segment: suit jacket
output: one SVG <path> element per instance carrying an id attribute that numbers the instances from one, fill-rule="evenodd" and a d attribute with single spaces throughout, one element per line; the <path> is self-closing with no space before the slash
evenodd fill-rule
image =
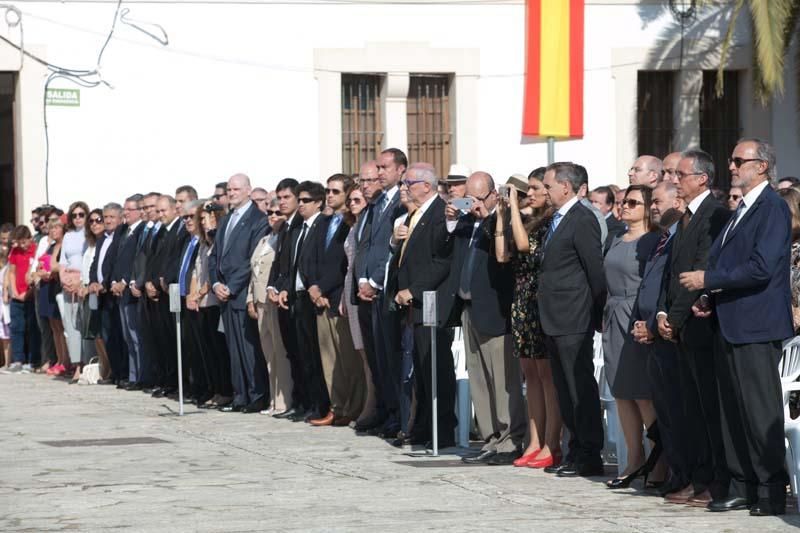
<path id="1" fill-rule="evenodd" d="M 411 304 L 413 324 L 421 324 L 423 320 L 422 304 L 424 291 L 439 290 L 447 278 L 451 264 L 452 245 L 449 241 L 445 217 L 445 202 L 437 196 L 418 221 L 408 240 L 402 264 L 397 267 L 397 291 L 409 289 L 413 297 Z M 442 301 L 442 294 L 437 294 L 438 301 Z M 387 298 L 394 297 L 387 293 Z M 439 314 L 439 322 L 443 323 Z"/>
<path id="2" fill-rule="evenodd" d="M 298 274 L 306 290 L 313 285 L 313 276 L 316 272 L 315 258 L 318 248 L 325 246 L 325 233 L 320 229 L 323 225 L 327 226 L 330 216 L 319 214 L 314 220 L 306 232 L 301 249 L 297 250 L 298 239 L 302 232 L 302 222 L 295 239 L 290 243 L 293 261 L 291 262 L 290 275 L 284 279 L 281 289 L 288 292 L 290 303 L 296 299 L 296 278 Z"/>
<path id="3" fill-rule="evenodd" d="M 111 243 L 110 243 L 103 259 L 103 264 L 99 266 L 100 253 L 107 238 L 105 232 L 98 240 L 96 246 L 96 252 L 90 268 L 90 283 L 98 282 L 99 277 L 98 270 L 102 268 L 103 281 L 102 285 L 106 291 L 110 291 L 110 286 L 113 279 L 113 270 L 120 243 L 120 241 L 127 232 L 127 225 L 122 224 L 117 227 L 113 233 Z"/>
<path id="4" fill-rule="evenodd" d="M 265 304 L 267 301 L 267 290 L 272 271 L 275 264 L 276 252 L 275 247 L 280 235 L 269 235 L 262 238 L 256 247 L 250 260 L 251 272 L 251 276 L 246 299 L 247 303 L 256 303 Z"/>
<path id="5" fill-rule="evenodd" d="M 293 243 L 297 240 L 303 221 L 299 213 L 295 213 L 290 223 L 284 222 L 279 230 L 276 245 L 274 262 L 269 274 L 268 287 L 273 287 L 278 290 L 283 281 L 289 276 L 290 265 L 292 258 Z"/>
<path id="6" fill-rule="evenodd" d="M 496 213 L 483 220 L 475 233 L 473 269 L 470 286 L 471 306 L 474 327 L 482 336 L 497 337 L 510 333 L 510 319 L 514 279 L 511 263 L 497 263 L 494 244 L 494 234 L 496 226 Z M 473 233 L 475 217 L 470 215 L 460 217 L 455 229 L 449 236 L 453 246 L 452 264 L 445 288 L 442 292 L 439 304 L 448 321 L 447 326 L 458 326 L 464 302 L 458 294 L 461 283 L 462 272 L 470 252 L 470 242 Z"/>
<path id="7" fill-rule="evenodd" d="M 358 305 L 360 301 L 357 296 L 358 293 L 360 274 L 366 271 L 366 265 L 369 249 L 373 212 L 374 204 L 370 203 L 359 215 L 355 225 L 355 239 L 356 247 L 353 261 L 352 276 L 352 292 L 350 296 L 352 305 Z M 361 235 L 359 239 L 359 232 Z"/>
<path id="8" fill-rule="evenodd" d="M 673 240 L 668 274 L 665 279 L 659 300 L 658 311 L 667 313 L 667 319 L 671 326 L 677 330 L 679 338 L 689 344 L 696 346 L 708 346 L 712 338 L 710 320 L 694 318 L 691 308 L 703 291 L 690 291 L 680 285 L 679 275 L 684 272 L 707 269 L 708 263 L 708 255 L 712 244 L 730 217 L 730 212 L 710 193 L 702 202 L 685 227 L 683 219 L 678 222 L 678 228 Z"/>
<path id="9" fill-rule="evenodd" d="M 708 269 L 705 274 L 705 287 L 713 293 L 713 303 L 720 330 L 725 339 L 732 344 L 748 344 L 783 340 L 793 335 L 790 280 L 790 252 L 792 239 L 791 216 L 787 203 L 768 185 L 733 228 L 729 230 L 723 244 L 724 228 L 713 244 L 710 251 Z"/>
<path id="10" fill-rule="evenodd" d="M 600 226 L 594 214 L 579 201 L 565 214 L 554 232 L 546 243 L 540 272 L 538 302 L 543 331 L 546 335 L 555 336 L 585 333 L 602 328 L 602 313 L 606 296 L 606 283 L 604 273 Z"/>
<path id="11" fill-rule="evenodd" d="M 159 292 L 167 292 L 162 289 L 160 282 L 163 277 L 164 286 L 168 286 L 173 283 L 177 283 L 182 252 L 189 234 L 185 231 L 181 232 L 182 222 L 178 217 L 169 229 L 163 224 L 159 233 L 163 232 L 156 245 L 154 253 L 148 264 L 149 279 Z"/>
<path id="12" fill-rule="evenodd" d="M 251 277 L 250 266 L 250 261 L 256 246 L 260 240 L 268 231 L 267 216 L 252 203 L 239 218 L 236 226 L 232 229 L 229 237 L 230 241 L 226 247 L 226 238 L 227 227 L 231 219 L 232 213 L 228 213 L 221 221 L 215 236 L 214 246 L 209 257 L 209 276 L 212 288 L 217 283 L 225 284 L 230 292 L 230 299 L 226 302 L 221 302 L 221 306 L 231 305 L 234 310 L 245 311 L 248 285 Z"/>
<path id="13" fill-rule="evenodd" d="M 114 262 L 112 268 L 111 279 L 115 282 L 125 281 L 126 283 L 131 281 L 134 261 L 140 248 L 140 239 L 146 224 L 145 222 L 141 222 L 132 233 L 128 236 L 128 228 L 120 235 Z M 133 296 L 127 286 L 120 299 L 121 303 L 131 303 L 139 300 Z"/>
<path id="14" fill-rule="evenodd" d="M 330 307 L 327 311 L 329 316 L 339 316 L 338 310 L 341 299 L 348 267 L 348 261 L 344 248 L 344 244 L 351 228 L 342 221 L 334 233 L 329 245 L 325 246 L 327 235 L 333 217 L 328 217 L 320 223 L 318 231 L 321 236 L 321 242 L 311 250 L 309 280 L 311 284 L 319 287 L 324 297 L 330 301 Z"/>
<path id="15" fill-rule="evenodd" d="M 180 271 L 185 254 L 191 242 L 192 237 L 185 228 L 185 226 L 181 226 L 185 229 L 179 231 L 177 235 L 178 239 L 183 241 L 180 252 L 177 256 L 177 264 L 175 281 L 172 283 L 179 283 L 180 279 Z M 188 260 L 185 278 L 186 295 L 190 294 L 191 281 L 196 269 L 197 256 L 201 246 L 201 242 L 199 238 Z"/>
<path id="16" fill-rule="evenodd" d="M 356 264 L 360 269 L 357 277 L 369 279 L 381 286 L 385 284 L 386 265 L 391 256 L 390 242 L 392 235 L 396 218 L 403 215 L 407 209 L 400 202 L 399 190 L 380 214 L 377 203 L 371 207 L 371 219 L 368 249 L 365 262 Z"/>
<path id="17" fill-rule="evenodd" d="M 163 227 L 159 225 L 158 231 L 154 225 L 145 237 L 145 231 L 146 223 L 143 223 L 143 230 L 141 234 L 141 241 L 137 247 L 137 253 L 133 265 L 133 269 L 131 275 L 131 279 L 135 282 L 136 286 L 140 291 L 144 291 L 145 282 L 149 280 L 148 269 L 153 257 L 159 241 L 163 236 L 165 232 Z"/>
<path id="18" fill-rule="evenodd" d="M 649 331 L 653 333 L 657 331 L 656 313 L 657 315 L 659 297 L 663 288 L 665 273 L 669 271 L 668 267 L 674 238 L 674 233 L 668 241 L 663 252 L 658 256 L 651 255 L 645 265 L 635 305 L 632 314 L 632 319 L 636 321 L 642 320 L 646 322 Z"/>

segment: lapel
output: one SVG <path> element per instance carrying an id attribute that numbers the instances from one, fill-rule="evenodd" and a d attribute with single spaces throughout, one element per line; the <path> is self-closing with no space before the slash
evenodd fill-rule
<path id="1" fill-rule="evenodd" d="M 549 248 L 555 240 L 559 238 L 565 234 L 564 228 L 574 219 L 576 211 L 580 208 L 581 203 L 580 200 L 575 204 L 574 204 L 564 216 L 549 239 L 546 246 L 545 251 L 545 257 L 546 255 L 546 248 Z"/>
<path id="2" fill-rule="evenodd" d="M 296 260 L 297 265 L 301 262 L 301 257 L 305 257 L 307 255 L 307 251 L 315 244 L 312 242 L 312 238 L 316 235 L 316 231 L 319 227 L 322 221 L 326 219 L 325 215 L 319 214 L 309 228 L 304 239 L 302 248 Z M 299 233 L 298 236 L 299 239 Z"/>
<path id="3" fill-rule="evenodd" d="M 245 220 L 251 216 L 252 210 L 254 208 L 254 204 L 251 204 L 241 215 L 238 219 L 235 226 L 232 228 L 228 236 L 233 242 L 235 236 L 241 229 L 244 225 Z M 232 219 L 233 214 L 230 215 Z M 229 223 L 231 219 L 228 220 Z"/>
<path id="4" fill-rule="evenodd" d="M 753 204 L 744 214 L 736 225 L 730 229 L 724 243 L 721 243 L 721 248 L 727 245 L 734 237 L 751 216 L 752 214 L 756 212 L 763 202 L 764 197 L 767 193 L 767 190 L 770 189 L 769 184 L 759 195 Z M 729 224 L 734 224 L 734 217 L 732 216 Z M 724 230 L 722 235 L 725 235 Z"/>
<path id="5" fill-rule="evenodd" d="M 434 209 L 437 207 L 438 202 L 442 202 L 441 198 L 436 198 L 422 215 L 415 226 L 414 229 L 408 239 L 408 243 L 406 246 L 406 254 L 410 250 L 411 245 L 418 237 L 424 228 L 430 223 L 430 219 L 432 218 Z M 410 217 L 408 222 L 410 225 Z"/>
<path id="6" fill-rule="evenodd" d="M 384 209 L 379 215 L 377 221 L 373 221 L 371 230 L 371 234 L 374 235 L 376 230 L 380 227 L 387 214 L 394 211 L 399 201 L 399 190 L 397 190 L 394 195 L 391 201 L 387 205 Z M 378 208 L 377 204 L 373 207 Z"/>
<path id="7" fill-rule="evenodd" d="M 642 277 L 643 279 L 649 276 L 649 275 L 652 270 L 662 257 L 667 256 L 677 235 L 677 230 L 676 233 L 672 234 L 668 240 L 666 244 L 663 252 L 661 256 L 657 257 L 653 256 L 646 263 L 644 272 Z"/>

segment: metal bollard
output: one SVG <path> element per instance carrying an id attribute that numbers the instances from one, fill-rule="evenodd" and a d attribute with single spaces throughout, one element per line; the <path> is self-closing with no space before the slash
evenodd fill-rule
<path id="1" fill-rule="evenodd" d="M 432 430 L 433 456 L 438 457 L 438 411 L 437 368 L 437 336 L 436 332 L 437 324 L 437 310 L 436 291 L 425 291 L 423 294 L 423 326 L 430 327 L 431 335 L 432 394 Z"/>
<path id="2" fill-rule="evenodd" d="M 179 410 L 179 416 L 184 416 L 183 385 L 182 358 L 181 335 L 180 319 L 181 313 L 181 302 L 179 284 L 169 284 L 169 304 L 170 312 L 175 313 L 176 325 L 178 376 Z"/>

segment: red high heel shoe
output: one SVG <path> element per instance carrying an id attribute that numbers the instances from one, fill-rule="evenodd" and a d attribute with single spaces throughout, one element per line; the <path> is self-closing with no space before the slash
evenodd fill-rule
<path id="1" fill-rule="evenodd" d="M 527 466 L 529 462 L 534 460 L 541 450 L 537 449 L 532 452 L 528 454 L 524 455 L 513 461 L 513 465 L 516 467 L 522 467 Z"/>
<path id="2" fill-rule="evenodd" d="M 531 461 L 526 464 L 527 467 L 536 469 L 540 469 L 545 468 L 551 466 L 558 466 L 561 462 L 561 452 L 556 452 L 545 458 L 537 459 Z"/>

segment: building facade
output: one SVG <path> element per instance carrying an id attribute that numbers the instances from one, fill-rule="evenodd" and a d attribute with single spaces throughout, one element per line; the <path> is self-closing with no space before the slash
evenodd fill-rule
<path id="1" fill-rule="evenodd" d="M 430 160 L 442 174 L 455 161 L 503 178 L 547 163 L 546 143 L 521 136 L 526 39 L 525 5 L 523 0 L 369 0 L 327 1 L 125 0 L 127 10 L 102 56 L 99 73 L 108 86 L 80 87 L 67 79 L 52 80 L 49 103 L 43 98 L 48 69 L 6 42 L 0 42 L 0 163 L 2 219 L 26 220 L 30 209 L 47 201 L 62 206 L 78 198 L 96 205 L 153 190 L 169 192 L 187 182 L 209 196 L 215 183 L 238 171 L 248 173 L 256 184 L 270 189 L 282 177 L 323 180 L 335 172 L 357 172 L 359 163 L 390 145 L 407 150 L 411 160 Z M 585 0 L 584 138 L 556 143 L 555 159 L 581 161 L 589 171 L 591 186 L 628 183 L 626 173 L 638 152 L 656 155 L 695 146 L 709 150 L 722 167 L 737 137 L 754 134 L 771 140 L 777 146 L 780 175 L 800 174 L 797 84 L 787 75 L 785 92 L 765 108 L 756 103 L 751 78 L 751 32 L 746 17 L 740 17 L 725 69 L 725 95 L 718 99 L 713 90 L 721 43 L 732 7 L 703 8 L 682 30 L 667 1 Z M 19 2 L 25 50 L 57 66 L 93 70 L 117 8 L 116 0 Z M 2 34 L 18 46 L 20 25 Z M 169 38 L 165 47 L 143 31 L 159 36 L 161 27 Z M 727 184 L 727 169 L 722 168 L 719 183 Z M 790 53 L 786 71 L 794 72 Z"/>

